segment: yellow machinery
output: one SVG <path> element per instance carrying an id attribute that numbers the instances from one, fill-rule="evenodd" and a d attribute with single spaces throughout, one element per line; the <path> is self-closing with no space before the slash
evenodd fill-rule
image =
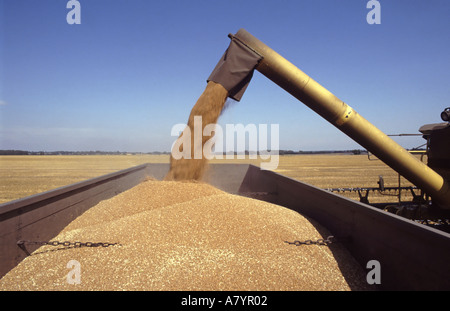
<path id="1" fill-rule="evenodd" d="M 450 188 L 447 174 L 443 177 L 442 172 L 448 172 L 449 154 L 449 127 L 447 123 L 436 126 L 422 128 L 422 131 L 430 143 L 429 165 L 422 162 L 360 115 L 351 107 L 338 98 L 294 65 L 245 30 L 241 29 L 234 35 L 228 35 L 231 39 L 230 46 L 208 79 L 223 84 L 231 93 L 231 97 L 239 100 L 252 76 L 252 70 L 257 70 L 317 113 L 381 160 L 431 197 L 433 205 L 441 210 L 450 210 Z M 450 109 L 446 109 L 441 115 L 449 121 Z"/>

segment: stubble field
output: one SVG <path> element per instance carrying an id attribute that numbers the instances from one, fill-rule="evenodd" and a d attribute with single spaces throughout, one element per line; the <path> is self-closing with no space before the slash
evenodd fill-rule
<path id="1" fill-rule="evenodd" d="M 120 155 L 48 156 L 0 156 L 0 204 L 92 178 L 145 163 L 169 163 L 169 155 Z M 279 164 L 275 172 L 323 189 L 336 188 L 378 187 L 377 181 L 381 174 L 384 179 L 386 187 L 398 185 L 398 174 L 382 162 L 366 155 L 332 154 L 323 154 L 321 155 L 284 155 L 279 157 Z M 259 166 L 260 158 L 255 160 L 249 159 L 232 159 L 224 160 L 214 159 L 209 163 L 251 163 Z M 381 196 L 371 192 L 369 196 L 371 203 L 384 202 L 394 202 L 399 199 L 395 197 Z M 355 200 L 359 199 L 357 192 L 339 193 Z M 402 177 L 401 186 L 411 186 L 409 182 Z M 408 199 L 407 193 L 403 193 L 402 198 Z"/>

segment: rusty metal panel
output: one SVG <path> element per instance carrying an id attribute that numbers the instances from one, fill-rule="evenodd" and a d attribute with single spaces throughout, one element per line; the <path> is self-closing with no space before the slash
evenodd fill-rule
<path id="1" fill-rule="evenodd" d="M 389 290 L 450 290 L 450 281 L 448 277 L 450 273 L 450 234 L 421 225 L 407 219 L 383 211 L 370 206 L 297 181 L 270 171 L 263 171 L 256 167 L 250 166 L 240 189 L 242 194 L 269 201 L 287 207 L 315 220 L 329 230 L 335 237 L 348 239 L 342 242 L 364 269 L 370 260 L 376 260 L 380 262 L 381 268 L 381 280 L 380 289 Z"/>

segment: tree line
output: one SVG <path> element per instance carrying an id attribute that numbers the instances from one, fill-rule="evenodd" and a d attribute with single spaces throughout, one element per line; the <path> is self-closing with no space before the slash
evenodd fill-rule
<path id="1" fill-rule="evenodd" d="M 171 153 L 166 151 L 160 152 L 161 151 L 145 152 L 133 152 L 111 151 L 45 151 L 37 151 L 15 150 L 0 150 L 0 155 L 128 155 L 149 154 L 158 155 L 167 154 Z M 367 154 L 366 150 L 355 149 L 351 150 L 331 150 L 317 151 L 306 151 L 298 150 L 300 151 L 286 150 L 279 150 L 277 154 L 282 155 L 309 154 L 331 154 L 335 153 L 358 154 Z M 246 155 L 258 153 L 259 154 L 261 152 L 253 152 L 245 151 Z M 231 154 L 239 154 L 236 152 L 231 152 Z"/>

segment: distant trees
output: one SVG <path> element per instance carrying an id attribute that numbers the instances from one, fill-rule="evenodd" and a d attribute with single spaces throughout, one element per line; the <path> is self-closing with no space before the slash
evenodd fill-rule
<path id="1" fill-rule="evenodd" d="M 47 151 L 35 151 L 13 150 L 0 150 L 0 155 L 123 155 L 134 154 L 132 155 L 141 154 L 153 154 L 158 155 L 165 154 L 169 154 L 171 153 L 166 151 L 162 152 L 160 151 L 148 152 L 132 152 L 110 151 Z M 341 150 L 309 151 L 278 150 L 278 155 L 285 155 L 308 154 L 328 154 L 341 153 L 358 155 L 363 154 L 367 154 L 366 150 L 355 149 L 353 150 Z M 247 155 L 252 154 L 260 154 L 260 152 L 252 152 L 246 151 L 241 153 Z M 231 154 L 239 154 L 236 152 L 228 152 Z"/>
<path id="2" fill-rule="evenodd" d="M 27 151 L 17 150 L 0 150 L 0 155 L 28 155 L 28 152 Z"/>
<path id="3" fill-rule="evenodd" d="M 13 150 L 0 150 L 0 155 L 117 155 L 140 154 L 171 154 L 168 152 L 158 152 L 160 151 L 146 153 L 140 152 L 136 152 L 106 151 L 51 151 L 35 151 Z"/>

